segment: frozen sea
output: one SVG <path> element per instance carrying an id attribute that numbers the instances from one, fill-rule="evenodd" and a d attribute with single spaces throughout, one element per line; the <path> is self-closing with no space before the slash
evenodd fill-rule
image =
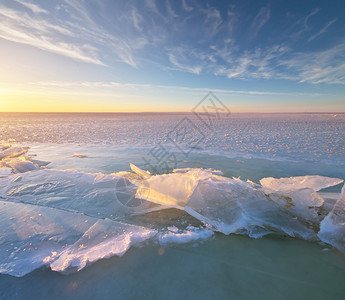
<path id="1" fill-rule="evenodd" d="M 208 299 L 345 299 L 345 191 L 343 187 L 345 176 L 345 114 L 212 114 L 150 113 L 116 114 L 0 113 L 0 299 L 160 299 L 193 298 Z"/>

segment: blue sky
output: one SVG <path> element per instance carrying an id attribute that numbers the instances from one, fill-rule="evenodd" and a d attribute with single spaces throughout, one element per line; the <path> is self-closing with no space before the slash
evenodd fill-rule
<path id="1" fill-rule="evenodd" d="M 9 111 L 189 111 L 208 91 L 212 91 L 233 111 L 345 111 L 345 0 L 327 1 L 219 1 L 165 0 L 120 1 L 108 0 L 67 0 L 63 1 L 27 0 L 2 0 L 0 4 L 0 59 L 1 63 L 0 84 L 0 110 Z"/>

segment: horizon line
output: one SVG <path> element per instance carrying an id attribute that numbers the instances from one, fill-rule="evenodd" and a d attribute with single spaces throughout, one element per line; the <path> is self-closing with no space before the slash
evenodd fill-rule
<path id="1" fill-rule="evenodd" d="M 166 111 L 146 111 L 130 112 L 132 111 L 126 112 L 115 112 L 117 111 L 109 112 L 91 112 L 93 111 L 88 112 L 68 111 L 69 112 L 60 111 L 62 112 L 48 111 L 41 112 L 37 111 L 37 112 L 32 111 L 28 112 L 22 111 L 0 111 L 0 114 L 11 113 L 15 114 L 13 113 L 44 114 L 74 114 L 72 113 L 81 114 L 194 114 L 199 112 L 183 111 L 174 111 L 170 112 Z M 337 112 L 333 111 L 325 112 L 315 112 L 301 111 L 293 112 L 295 111 L 287 112 L 267 112 L 263 111 L 259 112 L 253 112 L 249 111 L 247 112 L 232 112 L 228 113 L 222 112 L 218 112 L 218 114 L 345 114 L 345 110 L 344 112 Z M 213 112 L 208 112 L 211 113 Z"/>

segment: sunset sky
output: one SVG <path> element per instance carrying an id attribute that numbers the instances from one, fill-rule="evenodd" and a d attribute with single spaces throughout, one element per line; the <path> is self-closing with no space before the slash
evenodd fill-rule
<path id="1" fill-rule="evenodd" d="M 345 112 L 345 0 L 323 1 L 287 0 L 257 1 L 220 1 L 165 0 L 127 1 L 101 0 L 0 0 L 0 111 L 78 111 L 82 112 L 189 111 L 210 90 L 234 112 Z"/>

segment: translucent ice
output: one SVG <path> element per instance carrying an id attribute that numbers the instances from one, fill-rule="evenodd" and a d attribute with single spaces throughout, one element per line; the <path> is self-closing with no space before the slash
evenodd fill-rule
<path id="1" fill-rule="evenodd" d="M 0 272 L 17 276 L 22 276 L 41 266 L 46 265 L 57 271 L 72 271 L 79 270 L 100 259 L 116 255 L 121 257 L 130 247 L 152 238 L 161 245 L 173 243 L 185 243 L 208 239 L 217 231 L 226 234 L 243 234 L 258 238 L 271 233 L 311 240 L 320 239 L 344 252 L 345 222 L 345 187 L 339 200 L 334 194 L 331 198 L 323 197 L 316 190 L 340 183 L 340 179 L 317 176 L 306 176 L 276 179 L 272 178 L 264 178 L 260 184 L 222 176 L 220 171 L 188 168 L 174 170 L 172 174 L 153 175 L 131 164 L 132 172 L 121 172 L 113 174 L 87 173 L 70 170 L 37 169 L 19 174 L 12 174 L 15 166 L 0 169 L 0 253 Z M 205 223 L 206 227 L 189 227 L 180 229 L 172 224 L 165 230 L 151 228 L 128 224 L 131 216 L 171 207 L 185 211 L 197 219 Z M 10 159 L 21 162 L 20 157 Z"/>
<path id="2" fill-rule="evenodd" d="M 28 158 L 22 156 L 28 152 L 29 147 L 24 147 L 12 146 L 8 144 L 2 143 L 0 141 L 0 177 L 10 176 L 13 173 L 22 173 L 30 171 L 39 169 L 41 161 L 36 163 Z"/>
<path id="3" fill-rule="evenodd" d="M 282 209 L 298 217 L 302 218 L 306 221 L 312 223 L 317 227 L 322 218 L 322 212 L 321 207 L 324 203 L 324 199 L 316 192 L 322 189 L 339 184 L 344 181 L 342 179 L 325 177 L 323 176 L 311 175 L 309 176 L 302 176 L 276 179 L 271 177 L 261 179 L 260 181 L 263 191 L 274 201 L 280 205 Z"/>
<path id="4" fill-rule="evenodd" d="M 301 176 L 286 178 L 282 178 L 278 179 L 270 177 L 261 179 L 260 182 L 263 188 L 264 192 L 268 194 L 272 193 L 289 194 L 294 191 L 301 189 L 308 188 L 317 191 L 332 186 L 342 183 L 343 181 L 342 179 L 325 177 L 316 175 L 309 175 L 307 176 Z"/>
<path id="5" fill-rule="evenodd" d="M 230 179 L 213 177 L 199 183 L 185 208 L 188 213 L 210 225 L 216 230 L 226 234 L 236 233 L 237 234 L 246 234 L 252 237 L 257 238 L 270 233 L 280 233 L 292 236 L 297 236 L 306 239 L 313 239 L 315 236 L 314 232 L 305 226 L 297 219 L 281 210 L 279 206 L 262 192 L 260 189 L 253 188 L 252 184 L 236 179 Z"/>
<path id="6" fill-rule="evenodd" d="M 57 271 L 65 271 L 68 269 L 75 269 L 78 271 L 85 267 L 86 265 L 94 262 L 100 259 L 107 258 L 115 255 L 117 256 L 121 256 L 132 246 L 140 243 L 156 235 L 156 231 L 142 227 L 112 221 L 107 219 L 105 220 L 99 220 L 88 229 L 79 240 L 60 254 L 59 258 L 50 265 L 52 270 Z"/>
<path id="7" fill-rule="evenodd" d="M 320 227 L 320 231 L 318 235 L 321 240 L 335 247 L 341 251 L 345 253 L 345 184 L 342 189 L 341 197 L 336 203 L 332 210 L 324 219 L 321 223 Z"/>
<path id="8" fill-rule="evenodd" d="M 69 244 L 71 244 L 78 240 L 83 234 L 95 221 L 86 216 L 79 214 L 69 213 L 59 210 L 33 205 L 0 201 L 0 228 L 1 232 L 0 249 L 0 267 L 1 273 L 8 274 L 15 276 L 22 276 L 41 266 L 45 265 L 45 258 L 50 255 L 55 255 L 60 252 Z"/>
<path id="9" fill-rule="evenodd" d="M 45 169 L 21 174 L 19 178 L 16 174 L 2 179 L 0 187 L 0 196 L 9 201 L 32 204 L 51 207 L 76 212 L 81 212 L 90 216 L 116 219 L 132 213 L 137 213 L 148 210 L 154 207 L 155 205 L 147 201 L 135 198 L 137 186 L 126 178 L 120 177 L 114 174 L 93 174 L 85 173 L 69 170 L 62 171 Z"/>
<path id="10" fill-rule="evenodd" d="M 182 244 L 191 242 L 207 240 L 208 239 L 214 235 L 214 233 L 211 229 L 205 228 L 197 228 L 192 226 L 188 226 L 185 230 L 179 230 L 175 227 L 171 228 L 168 227 L 169 231 L 159 234 L 157 238 L 159 243 L 164 246 L 164 245 L 172 243 L 178 244 Z"/>
<path id="11" fill-rule="evenodd" d="M 33 205 L 0 201 L 0 219 L 1 237 L 0 246 L 0 273 L 16 276 L 22 276 L 41 266 L 46 265 L 57 271 L 65 271 L 70 268 L 80 270 L 88 264 L 103 258 L 115 255 L 121 256 L 132 246 L 143 242 L 157 233 L 153 230 L 107 219 L 104 220 L 86 216 L 79 213 L 73 213 L 51 208 Z"/>
<path id="12" fill-rule="evenodd" d="M 28 152 L 29 147 L 11 147 L 11 146 L 6 144 L 2 144 L 1 146 L 0 144 L 0 159 L 8 158 L 12 158 L 20 156 Z"/>
<path id="13" fill-rule="evenodd" d="M 204 180 L 212 176 L 213 174 L 211 170 L 194 169 L 180 169 L 171 174 L 156 175 L 148 177 L 138 190 L 137 195 L 149 201 L 159 204 L 166 205 L 182 209 L 186 205 L 200 180 Z M 148 193 L 144 193 L 142 189 L 150 188 Z"/>
<path id="14" fill-rule="evenodd" d="M 153 176 L 145 175 L 147 184 L 143 188 L 150 190 L 142 198 L 158 204 L 166 205 L 185 210 L 189 214 L 211 226 L 216 230 L 226 234 L 245 234 L 257 238 L 270 233 L 284 234 L 309 240 L 316 239 L 322 217 L 320 212 L 325 201 L 316 191 L 323 188 L 338 184 L 343 181 L 341 179 L 318 176 L 306 176 L 276 179 L 268 178 L 261 180 L 261 186 L 250 181 L 245 182 L 236 178 L 231 179 L 220 176 L 218 172 L 210 170 L 194 169 L 179 169 L 170 174 L 157 175 Z"/>

